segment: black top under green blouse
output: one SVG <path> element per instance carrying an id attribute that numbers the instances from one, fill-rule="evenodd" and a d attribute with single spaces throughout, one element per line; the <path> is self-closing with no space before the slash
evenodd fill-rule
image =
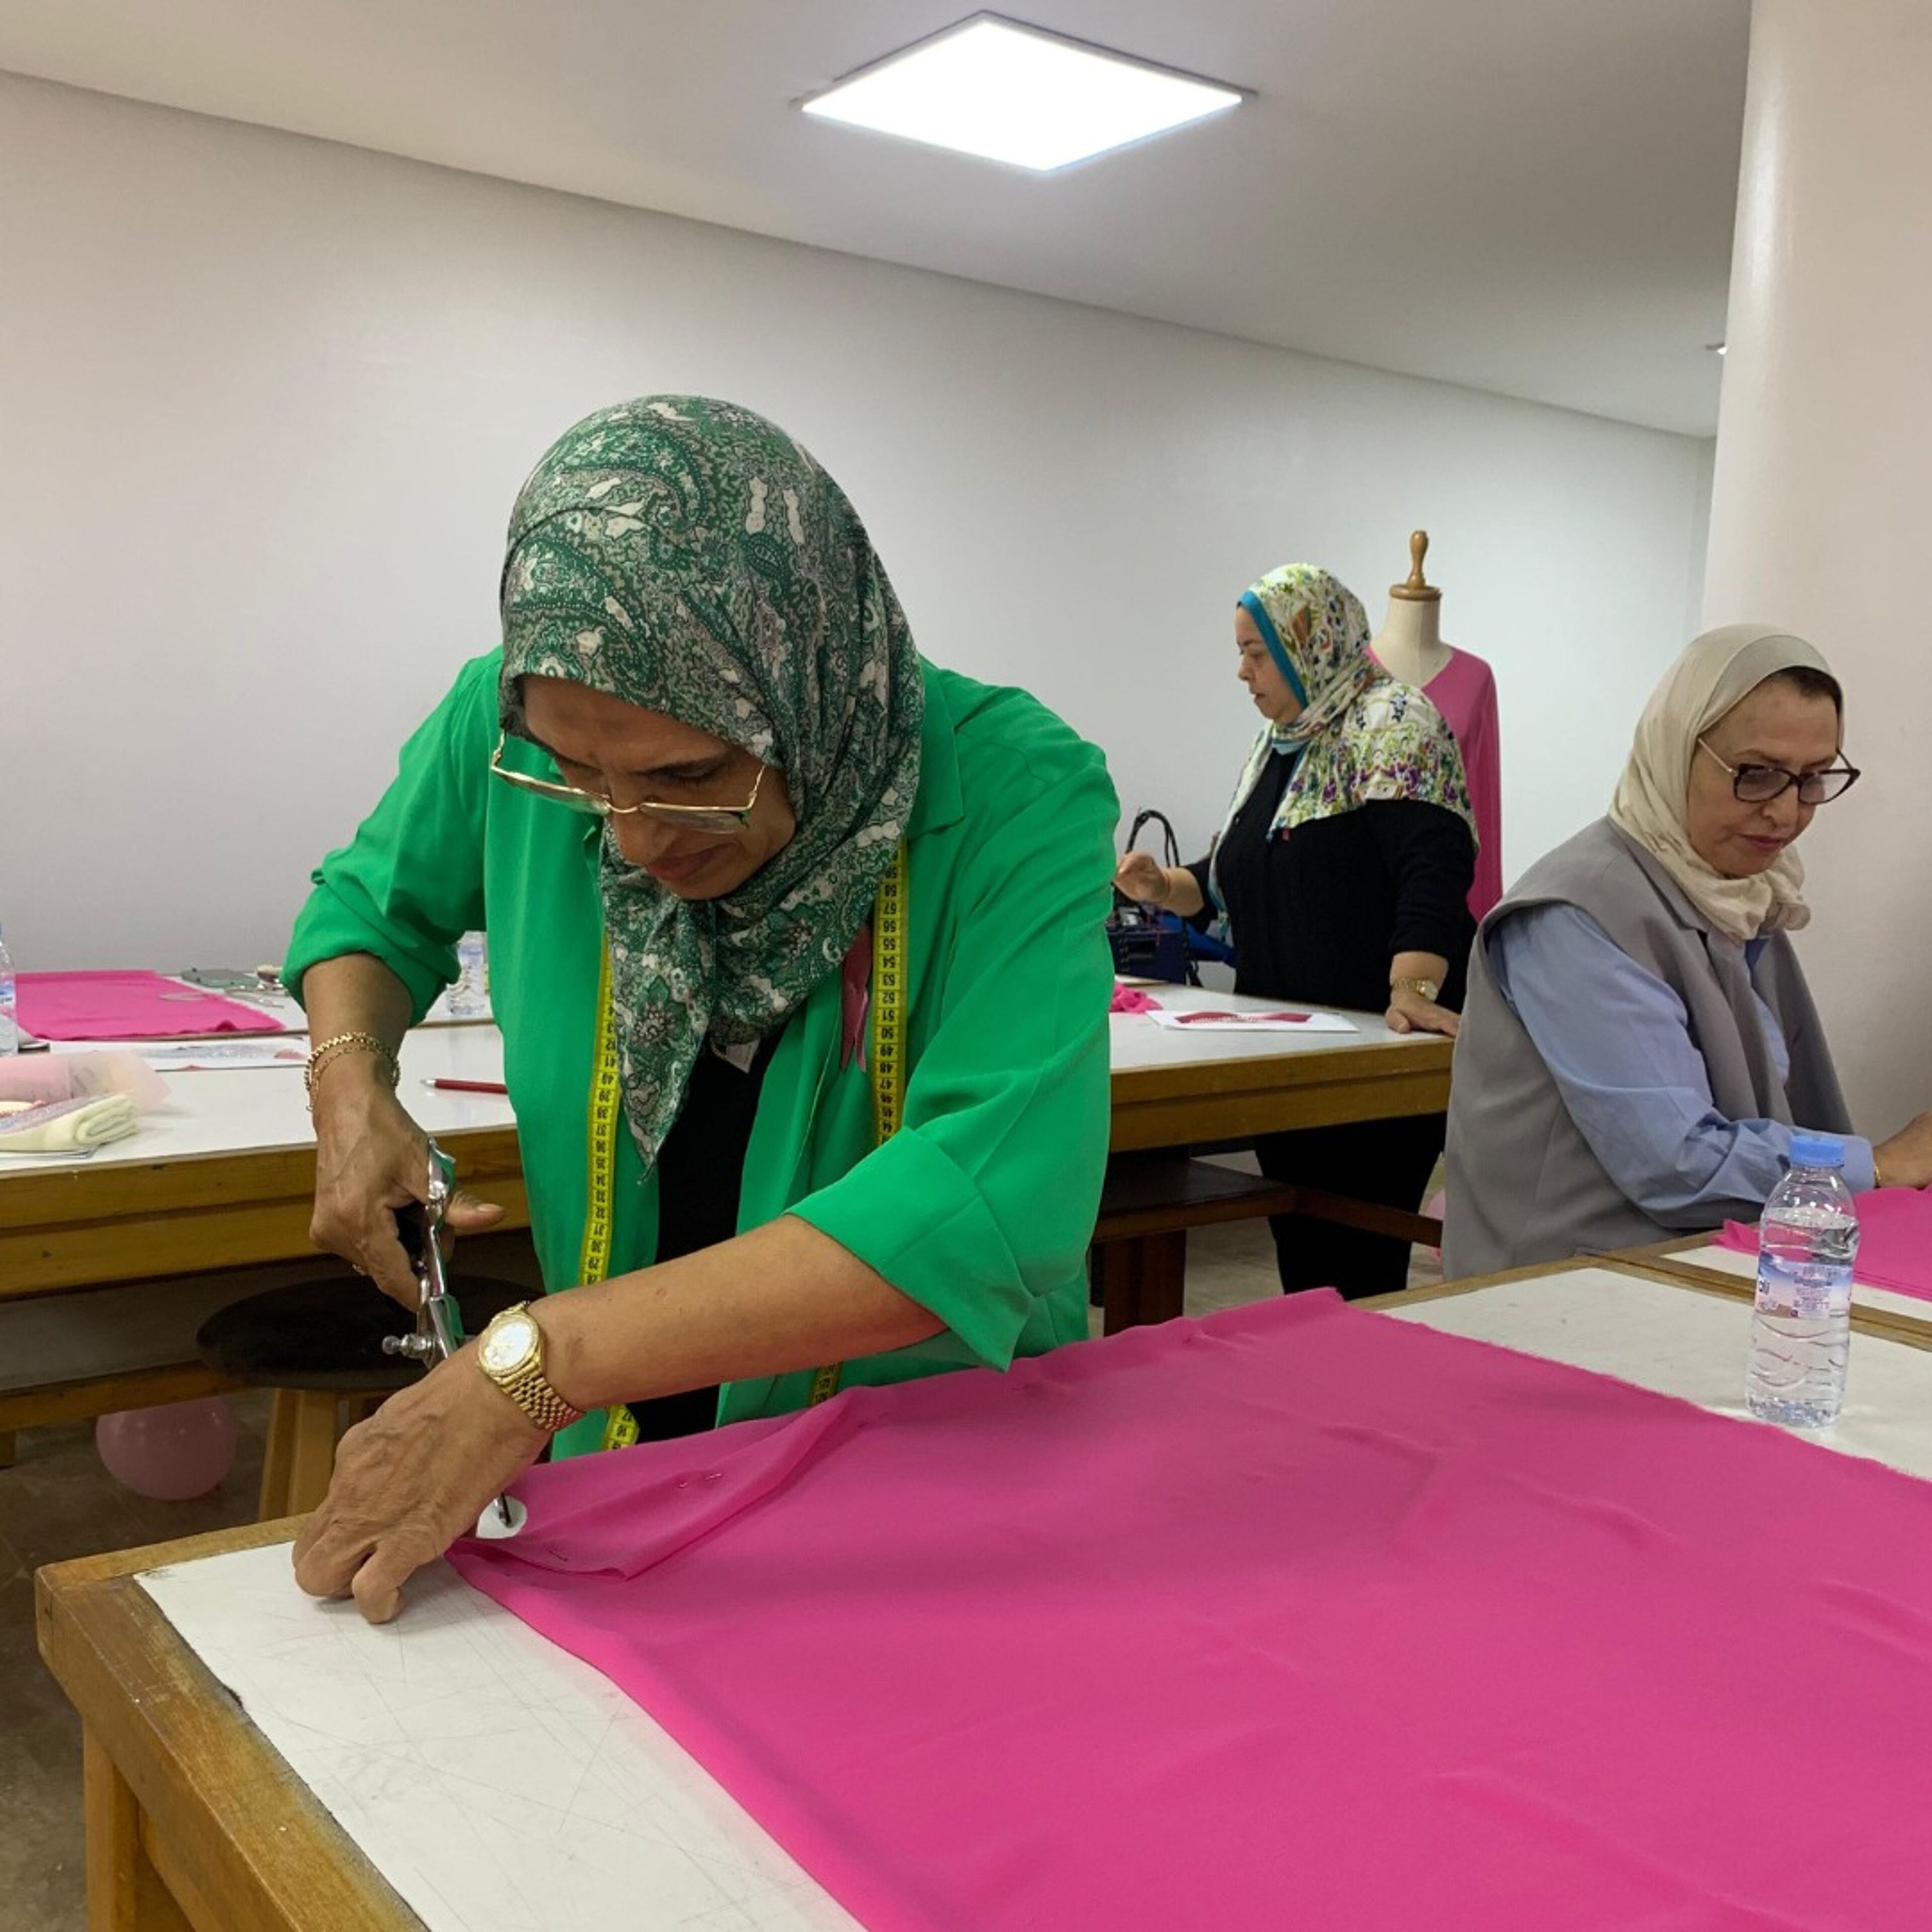
<path id="1" fill-rule="evenodd" d="M 658 1154 L 659 1218 L 657 1260 L 664 1262 L 730 1239 L 736 1233 L 745 1160 L 764 1073 L 782 1035 L 782 1028 L 761 1040 L 748 1065 L 742 1067 L 707 1047 L 694 1065 L 680 1111 Z M 662 1440 L 706 1430 L 715 1425 L 718 1389 L 714 1385 L 628 1404 L 642 1441 Z"/>
<path id="2" fill-rule="evenodd" d="M 1272 838 L 1268 830 L 1296 760 L 1277 754 L 1262 773 L 1221 840 L 1215 877 L 1235 952 L 1237 992 L 1379 1013 L 1388 1005 L 1390 959 L 1406 950 L 1439 955 L 1450 963 L 1441 1004 L 1460 1011 L 1475 926 L 1466 903 L 1474 874 L 1475 843 L 1463 818 L 1444 807 L 1408 799 L 1366 803 L 1333 817 L 1302 823 Z M 1189 867 L 1202 892 L 1204 924 L 1214 903 L 1204 859 Z"/>

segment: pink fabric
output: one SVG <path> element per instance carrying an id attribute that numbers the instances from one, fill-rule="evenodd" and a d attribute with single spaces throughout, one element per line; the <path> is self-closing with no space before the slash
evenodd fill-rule
<path id="1" fill-rule="evenodd" d="M 1117 981 L 1114 984 L 1109 1010 L 1111 1013 L 1138 1014 L 1160 1010 L 1160 1004 L 1141 989 L 1122 985 Z"/>
<path id="2" fill-rule="evenodd" d="M 1425 686 L 1425 693 L 1443 715 L 1459 743 L 1476 821 L 1478 844 L 1474 878 L 1468 902 L 1473 916 L 1480 921 L 1502 897 L 1502 794 L 1497 698 L 1493 675 L 1486 661 L 1457 648 L 1443 670 Z"/>
<path id="3" fill-rule="evenodd" d="M 1125 1333 L 992 1371 L 848 1392 L 802 1414 L 534 1469 L 518 1486 L 532 1518 L 515 1543 L 460 1545 L 453 1558 L 472 1582 L 626 1688 L 872 1932 L 1330 1928 L 1363 1932 L 1761 1932 L 1925 1925 L 1921 1833 L 1932 1789 L 1932 1487 L 1790 1437 L 1583 1372 L 1390 1320 L 1316 1294 Z"/>
<path id="4" fill-rule="evenodd" d="M 149 971 L 98 970 L 20 974 L 16 982 L 18 1019 L 22 1028 L 41 1038 L 59 1041 L 160 1039 L 228 1033 L 278 1033 L 287 1030 L 278 1019 L 258 1008 L 189 988 Z"/>
<path id="5" fill-rule="evenodd" d="M 1932 1300 L 1932 1193 L 1905 1188 L 1888 1188 L 1858 1195 L 1855 1203 L 1860 1225 L 1860 1240 L 1855 1273 L 1858 1282 Z M 1753 1256 L 1759 1251 L 1758 1231 L 1754 1226 L 1727 1222 L 1714 1244 Z"/>
<path id="6" fill-rule="evenodd" d="M 846 955 L 842 969 L 842 1069 L 856 1060 L 865 1069 L 866 1032 L 868 1016 L 873 942 L 871 924 L 861 926 Z"/>

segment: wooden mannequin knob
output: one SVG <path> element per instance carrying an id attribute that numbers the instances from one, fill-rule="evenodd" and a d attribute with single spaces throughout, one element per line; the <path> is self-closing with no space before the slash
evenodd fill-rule
<path id="1" fill-rule="evenodd" d="M 1442 594 L 1438 588 L 1427 584 L 1424 574 L 1424 565 L 1430 542 L 1427 531 L 1418 529 L 1412 532 L 1409 541 L 1412 566 L 1409 575 L 1403 583 L 1390 586 L 1391 596 L 1409 601 L 1438 601 Z"/>

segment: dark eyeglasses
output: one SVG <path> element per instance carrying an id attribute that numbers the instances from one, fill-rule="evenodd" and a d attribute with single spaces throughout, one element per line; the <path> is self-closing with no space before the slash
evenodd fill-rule
<path id="1" fill-rule="evenodd" d="M 1700 737 L 1696 745 L 1731 776 L 1734 796 L 1741 802 L 1764 803 L 1776 800 L 1795 785 L 1802 804 L 1814 807 L 1841 796 L 1862 776 L 1858 769 L 1843 764 L 1802 775 L 1772 764 L 1747 764 L 1734 766 L 1724 760 Z"/>
<path id="2" fill-rule="evenodd" d="M 500 762 L 506 740 L 501 734 L 489 767 L 494 775 L 517 788 L 551 800 L 580 814 L 607 819 L 614 816 L 640 815 L 691 831 L 714 836 L 728 836 L 742 830 L 749 821 L 759 795 L 765 769 L 761 764 L 749 797 L 741 808 L 683 805 L 646 801 L 629 806 L 616 806 L 607 796 L 506 768 Z"/>

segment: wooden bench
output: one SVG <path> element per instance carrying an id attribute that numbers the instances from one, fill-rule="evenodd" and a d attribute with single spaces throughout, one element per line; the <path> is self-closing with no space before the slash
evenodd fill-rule
<path id="1" fill-rule="evenodd" d="M 1187 1232 L 1193 1228 L 1279 1214 L 1298 1214 L 1426 1245 L 1440 1246 L 1442 1226 L 1436 1220 L 1240 1172 L 1180 1154 L 1116 1155 L 1110 1160 L 1090 1256 L 1090 1279 L 1103 1312 L 1104 1332 L 1175 1318 L 1184 1312 Z"/>

